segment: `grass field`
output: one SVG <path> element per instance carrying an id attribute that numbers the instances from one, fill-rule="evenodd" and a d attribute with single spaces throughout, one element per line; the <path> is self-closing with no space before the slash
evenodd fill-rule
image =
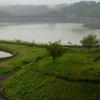
<path id="1" fill-rule="evenodd" d="M 30 47 L 17 45 L 13 45 L 9 44 L 10 46 L 19 52 L 18 55 L 5 61 L 6 65 L 11 66 L 17 66 L 15 65 L 26 66 L 24 67 L 14 75 L 6 80 L 2 85 L 3 85 L 3 89 L 7 95 L 11 97 L 12 99 L 13 100 L 100 100 L 100 67 L 99 63 L 97 64 L 96 62 L 99 62 L 100 58 L 100 48 L 97 48 L 88 52 L 86 51 L 75 51 L 70 49 L 61 57 L 54 63 L 53 62 L 50 56 L 44 56 L 45 52 L 46 52 L 45 49 L 37 47 Z M 19 58 L 22 57 L 22 60 L 27 62 L 29 61 L 30 63 L 25 64 L 21 62 L 20 62 Z M 36 58 L 42 56 L 43 58 L 36 61 Z M 5 46 L 8 46 L 8 44 L 5 44 Z M 35 52 L 32 52 L 32 50 L 35 50 Z M 26 60 L 27 58 L 28 60 L 28 61 Z"/>
<path id="2" fill-rule="evenodd" d="M 39 48 L 35 46 L 31 46 L 19 45 L 14 44 L 0 43 L 0 48 L 6 49 L 3 51 L 9 51 L 14 50 L 12 51 L 16 52 L 16 55 L 12 57 L 7 59 L 2 59 L 4 60 L 0 59 L 0 71 L 1 69 L 0 73 L 2 76 L 3 72 L 5 72 L 3 73 L 7 72 L 15 70 L 15 69 L 23 67 L 28 64 L 32 61 L 39 55 L 43 55 L 44 50 L 45 51 L 43 48 Z"/>

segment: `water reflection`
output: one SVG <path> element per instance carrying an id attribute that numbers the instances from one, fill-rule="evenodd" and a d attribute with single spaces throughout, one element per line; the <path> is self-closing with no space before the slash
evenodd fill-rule
<path id="1" fill-rule="evenodd" d="M 95 30 L 91 29 L 90 29 L 82 26 L 84 26 L 84 24 L 80 23 L 31 23 L 23 24 L 25 23 L 19 24 L 21 23 L 17 24 L 19 23 L 15 24 L 17 23 L 10 24 L 12 23 L 8 24 L 4 23 L 3 25 L 2 23 L 3 27 L 1 25 L 0 32 L 0 39 L 4 39 L 9 40 L 19 39 L 24 41 L 28 41 L 32 42 L 34 39 L 36 43 L 42 42 L 43 43 L 47 43 L 49 41 L 54 42 L 52 41 L 56 41 L 60 39 L 62 40 L 62 43 L 67 44 L 69 41 L 74 44 L 79 44 L 81 39 L 82 39 L 84 35 L 85 36 L 92 33 L 97 35 L 98 39 L 100 36 L 100 30 L 94 29 Z"/>
<path id="2" fill-rule="evenodd" d="M 0 51 L 0 58 L 11 57 L 13 55 L 11 54 L 6 52 Z"/>

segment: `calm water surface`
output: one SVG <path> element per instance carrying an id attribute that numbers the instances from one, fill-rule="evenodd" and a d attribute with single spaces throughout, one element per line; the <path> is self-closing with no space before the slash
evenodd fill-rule
<path id="1" fill-rule="evenodd" d="M 12 54 L 6 52 L 0 51 L 0 58 L 2 58 L 3 56 L 3 58 L 12 56 Z"/>
<path id="2" fill-rule="evenodd" d="M 0 39 L 12 40 L 16 39 L 20 39 L 24 41 L 30 41 L 32 42 L 33 40 L 38 43 L 47 43 L 49 41 L 54 42 L 52 41 L 56 41 L 60 39 L 61 39 L 62 43 L 67 44 L 69 42 L 73 43 L 74 44 L 79 44 L 81 39 L 84 37 L 82 36 L 86 36 L 91 33 L 96 34 L 99 39 L 100 35 L 100 29 L 90 29 L 82 26 L 84 26 L 84 25 L 80 23 L 33 23 L 29 24 L 31 23 L 25 24 L 24 23 L 18 24 L 13 24 L 1 23 L 0 26 Z"/>

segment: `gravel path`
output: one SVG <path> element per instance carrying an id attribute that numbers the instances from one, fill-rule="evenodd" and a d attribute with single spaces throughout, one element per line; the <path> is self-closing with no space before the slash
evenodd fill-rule
<path id="1" fill-rule="evenodd" d="M 0 82 L 4 81 L 5 79 L 14 74 L 16 73 L 14 72 L 10 73 L 9 73 L 2 76 L 0 76 Z M 8 100 L 4 95 L 0 92 L 0 100 Z"/>

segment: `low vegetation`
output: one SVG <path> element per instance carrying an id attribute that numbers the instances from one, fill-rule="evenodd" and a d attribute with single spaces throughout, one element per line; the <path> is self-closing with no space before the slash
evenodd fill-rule
<path id="1" fill-rule="evenodd" d="M 0 40 L 0 44 L 1 43 L 13 44 L 20 45 L 33 46 L 35 45 L 35 41 L 33 39 L 33 42 L 29 42 L 23 41 L 19 39 L 14 39 L 16 40 Z"/>
<path id="2" fill-rule="evenodd" d="M 22 68 L 28 64 L 32 61 L 37 57 L 39 56 L 37 55 L 43 56 L 41 55 L 45 53 L 42 53 L 46 50 L 45 49 L 34 46 L 19 45 L 15 43 L 16 44 L 12 43 L 10 45 L 9 41 L 8 43 L 3 43 L 5 42 L 1 43 L 0 44 L 0 50 L 8 52 L 13 54 L 13 56 L 11 57 L 4 58 L 0 58 L 0 71 L 1 69 L 0 74 L 1 76 L 3 73 L 16 70 L 17 69 Z M 8 71 L 7 70 L 8 68 Z"/>
<path id="3" fill-rule="evenodd" d="M 66 47 L 67 50 L 68 48 L 67 52 L 58 58 L 54 64 L 51 56 L 45 55 L 46 51 L 44 48 L 31 47 L 23 46 L 18 45 L 18 46 L 13 45 L 11 46 L 18 50 L 19 50 L 20 55 L 23 55 L 24 53 L 24 59 L 28 56 L 27 53 L 32 52 L 30 51 L 35 50 L 35 52 L 30 53 L 33 59 L 32 59 L 31 63 L 27 63 L 27 65 L 14 75 L 9 78 L 2 84 L 4 92 L 13 100 L 100 100 L 100 65 L 96 63 L 96 62 L 100 60 L 100 48 L 97 48 L 93 50 L 87 51 L 75 51 Z M 14 62 L 12 58 L 12 62 L 10 59 L 9 63 L 13 65 L 15 61 Z M 15 57 L 20 57 L 19 54 Z M 14 64 L 14 65 L 18 65 L 16 64 Z M 26 52 L 26 57 L 25 55 Z"/>

